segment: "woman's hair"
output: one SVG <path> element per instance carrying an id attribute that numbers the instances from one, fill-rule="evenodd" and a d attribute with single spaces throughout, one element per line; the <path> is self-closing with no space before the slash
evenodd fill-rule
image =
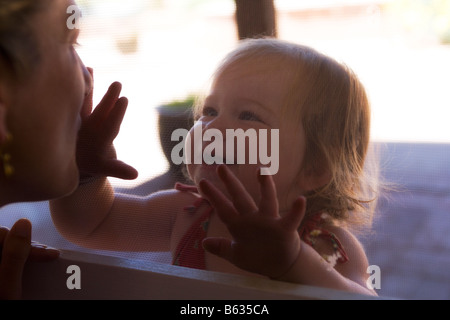
<path id="1" fill-rule="evenodd" d="M 326 173 L 329 178 L 327 184 L 315 190 L 310 190 L 307 194 L 307 216 L 322 212 L 326 213 L 337 221 L 347 221 L 352 226 L 370 226 L 376 203 L 378 183 L 377 167 L 375 163 L 372 173 L 366 160 L 369 148 L 370 128 L 370 106 L 364 87 L 353 72 L 347 67 L 324 55 L 308 47 L 273 39 L 253 39 L 243 41 L 238 48 L 229 54 L 222 63 L 215 74 L 216 78 L 225 71 L 229 72 L 233 68 L 245 69 L 245 64 L 251 62 L 265 64 L 271 63 L 276 72 L 283 72 L 293 83 L 286 83 L 289 91 L 281 107 L 282 115 L 289 121 L 302 124 L 306 145 L 305 156 L 299 172 L 302 170 L 319 175 Z"/>
<path id="2" fill-rule="evenodd" d="M 39 52 L 36 39 L 35 34 L 31 26 L 30 21 L 36 13 L 50 2 L 42 0 L 0 0 L 0 79 L 11 81 L 20 81 L 32 70 L 33 66 L 39 58 Z"/>

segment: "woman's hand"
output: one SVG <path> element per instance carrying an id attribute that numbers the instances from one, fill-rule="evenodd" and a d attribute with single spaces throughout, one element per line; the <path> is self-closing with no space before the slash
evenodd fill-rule
<path id="1" fill-rule="evenodd" d="M 286 273 L 298 258 L 301 247 L 301 241 L 297 230 L 305 214 L 306 200 L 302 196 L 295 201 L 290 211 L 283 216 L 280 216 L 276 191 L 272 177 L 268 175 L 258 175 L 261 189 L 261 199 L 258 206 L 237 177 L 224 165 L 219 165 L 218 170 L 218 175 L 223 182 L 231 198 L 229 199 L 213 185 L 204 179 L 200 183 L 200 189 L 210 202 L 220 218 L 227 227 L 233 239 L 213 238 L 204 239 L 203 245 L 206 250 L 229 261 L 238 267 L 245 270 L 274 278 L 280 277 Z"/>
<path id="2" fill-rule="evenodd" d="M 22 277 L 24 266 L 27 261 L 38 261 L 42 262 L 54 260 L 59 257 L 59 251 L 41 244 L 31 242 L 31 231 L 32 227 L 30 221 L 22 219 L 17 221 L 11 229 L 0 227 L 0 299 L 20 299 L 22 294 Z"/>
<path id="3" fill-rule="evenodd" d="M 111 85 L 103 98 L 96 108 L 92 112 L 93 102 L 93 89 L 86 98 L 81 111 L 82 124 L 79 133 L 77 147 L 77 163 L 80 170 L 80 175 L 81 179 L 99 176 L 110 176 L 125 179 L 135 179 L 137 176 L 137 171 L 132 167 L 117 159 L 113 143 L 118 133 L 128 105 L 128 100 L 124 97 L 119 98 L 122 87 L 120 83 L 116 82 Z M 92 75 L 92 69 L 89 70 Z"/>

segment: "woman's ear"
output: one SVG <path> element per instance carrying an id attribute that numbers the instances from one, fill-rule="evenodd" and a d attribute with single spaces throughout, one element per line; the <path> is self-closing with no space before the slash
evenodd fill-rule
<path id="1" fill-rule="evenodd" d="M 0 147 L 7 139 L 8 133 L 7 120 L 6 122 L 7 112 L 7 108 L 5 100 L 4 90 L 4 85 L 0 81 Z"/>

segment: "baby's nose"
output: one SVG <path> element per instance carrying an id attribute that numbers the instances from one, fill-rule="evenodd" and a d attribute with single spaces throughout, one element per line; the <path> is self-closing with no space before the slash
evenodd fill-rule
<path id="1" fill-rule="evenodd" d="M 219 116 L 207 122 L 203 123 L 202 127 L 204 131 L 214 129 L 214 130 L 218 130 L 225 136 L 227 130 L 230 129 L 235 129 L 235 124 L 224 116 Z"/>

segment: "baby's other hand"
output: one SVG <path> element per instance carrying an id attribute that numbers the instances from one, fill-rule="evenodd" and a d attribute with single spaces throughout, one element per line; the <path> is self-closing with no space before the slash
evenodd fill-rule
<path id="1" fill-rule="evenodd" d="M 125 179 L 135 179 L 137 176 L 137 171 L 132 167 L 117 159 L 113 142 L 119 132 L 128 104 L 127 98 L 123 97 L 119 98 L 122 87 L 120 83 L 114 82 L 109 88 L 106 94 L 96 108 L 92 112 L 92 107 L 93 89 L 86 98 L 81 111 L 82 124 L 78 135 L 77 154 L 77 162 L 80 172 L 81 179 L 98 176 L 110 176 Z"/>
<path id="2" fill-rule="evenodd" d="M 305 214 L 306 200 L 302 196 L 295 201 L 290 211 L 281 217 L 278 210 L 278 203 L 275 186 L 271 176 L 259 176 L 261 191 L 261 201 L 257 206 L 238 178 L 224 165 L 218 167 L 218 173 L 231 197 L 231 200 L 209 182 L 205 180 L 201 181 L 200 187 L 230 232 L 232 239 L 210 238 L 204 240 L 203 245 L 206 250 L 229 261 L 241 269 L 267 276 L 271 278 L 277 278 L 286 273 L 296 260 L 299 254 L 301 246 L 301 241 L 297 230 Z"/>

